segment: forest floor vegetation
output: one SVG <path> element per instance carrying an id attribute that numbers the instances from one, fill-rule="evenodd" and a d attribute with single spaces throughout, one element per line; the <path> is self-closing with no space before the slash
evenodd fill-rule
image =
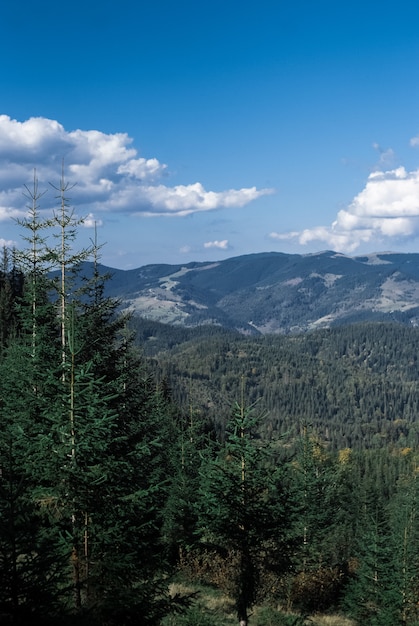
<path id="1" fill-rule="evenodd" d="M 183 596 L 194 595 L 195 599 L 188 610 L 183 615 L 169 615 L 163 622 L 163 626 L 230 626 L 237 623 L 233 599 L 212 586 L 179 581 L 171 584 L 170 591 L 172 596 L 179 594 Z M 316 614 L 304 616 L 294 612 L 287 612 L 270 604 L 261 604 L 254 607 L 249 619 L 250 626 L 358 626 L 354 620 L 339 614 Z"/>

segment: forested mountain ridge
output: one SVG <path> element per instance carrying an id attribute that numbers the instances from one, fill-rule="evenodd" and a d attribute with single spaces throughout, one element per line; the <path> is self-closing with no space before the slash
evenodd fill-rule
<path id="1" fill-rule="evenodd" d="M 185 342 L 177 331 L 178 344 L 170 344 L 162 338 L 174 328 L 155 324 L 146 321 L 138 322 L 138 337 L 144 351 L 152 354 L 159 375 L 168 383 L 175 400 L 187 410 L 190 406 L 196 414 L 212 421 L 221 433 L 226 419 L 225 406 L 231 406 L 240 396 L 243 383 L 246 405 L 257 403 L 257 410 L 264 415 L 260 431 L 264 439 L 286 434 L 292 440 L 298 436 L 304 426 L 310 424 L 322 439 L 335 449 L 348 447 L 357 449 L 381 447 L 385 445 L 418 446 L 419 430 L 417 419 L 419 412 L 419 330 L 394 323 L 362 323 L 289 336 L 278 335 L 245 337 L 239 334 L 219 331 L 208 337 L 198 337 L 191 331 L 191 339 Z"/>
<path id="2" fill-rule="evenodd" d="M 294 333 L 362 321 L 397 321 L 411 325 L 419 324 L 419 254 L 383 253 L 352 257 L 330 251 L 315 254 L 300 255 L 271 252 L 240 256 L 217 262 L 190 263 L 185 265 L 149 265 L 132 270 L 110 270 L 112 277 L 107 288 L 109 295 L 120 299 L 122 307 L 130 309 L 137 315 L 166 323 L 192 327 L 202 324 L 215 324 L 249 334 Z"/>

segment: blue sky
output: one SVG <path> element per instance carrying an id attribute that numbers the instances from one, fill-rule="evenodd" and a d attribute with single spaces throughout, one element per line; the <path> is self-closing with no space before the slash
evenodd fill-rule
<path id="1" fill-rule="evenodd" d="M 49 182 L 58 183 L 63 158 L 68 181 L 76 184 L 70 195 L 76 213 L 87 218 L 80 240 L 92 238 L 92 223 L 97 222 L 103 262 L 113 267 L 132 268 L 151 263 L 182 263 L 213 260 L 268 250 L 306 254 L 330 248 L 350 255 L 384 250 L 419 251 L 419 2 L 309 0 L 241 2 L 234 0 L 155 1 L 131 0 L 59 3 L 48 0 L 10 2 L 2 7 L 0 32 L 0 242 L 21 246 L 20 232 L 13 219 L 25 213 L 24 184 L 30 184 L 35 167 L 41 189 L 49 189 L 40 203 L 47 214 L 56 202 Z"/>

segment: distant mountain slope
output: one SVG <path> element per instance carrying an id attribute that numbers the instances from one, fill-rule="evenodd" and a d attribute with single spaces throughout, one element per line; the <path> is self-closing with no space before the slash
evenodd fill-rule
<path id="1" fill-rule="evenodd" d="M 113 277 L 107 287 L 109 295 L 120 298 L 122 306 L 145 318 L 190 327 L 206 324 L 214 324 L 239 330 L 245 333 L 280 333 L 299 332 L 359 321 L 397 321 L 411 325 L 419 325 L 419 253 L 378 253 L 356 257 L 350 257 L 331 251 L 315 254 L 301 255 L 270 252 L 236 257 L 217 262 L 190 263 L 185 265 L 149 265 L 133 270 L 109 270 Z"/>

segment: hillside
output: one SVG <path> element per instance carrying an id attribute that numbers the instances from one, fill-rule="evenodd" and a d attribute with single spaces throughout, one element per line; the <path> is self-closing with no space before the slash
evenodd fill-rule
<path id="1" fill-rule="evenodd" d="M 192 332 L 190 337 L 175 335 L 178 342 L 169 343 L 170 328 L 155 324 L 154 334 L 150 322 L 144 322 L 146 330 L 142 333 L 140 323 L 138 337 L 144 353 L 154 354 L 152 362 L 159 377 L 171 391 L 174 399 L 185 411 L 213 424 L 221 434 L 235 402 L 240 400 L 243 387 L 246 405 L 256 403 L 257 409 L 263 417 L 261 434 L 265 439 L 285 435 L 292 441 L 305 425 L 311 425 L 321 438 L 333 448 L 379 448 L 384 445 L 415 446 L 419 445 L 419 428 L 417 418 L 419 411 L 419 330 L 394 323 L 365 323 L 289 336 L 280 335 L 245 337 L 236 333 L 219 332 L 207 337 L 197 336 Z"/>
<path id="2" fill-rule="evenodd" d="M 133 270 L 110 270 L 112 278 L 108 285 L 108 294 L 120 298 L 121 306 L 145 318 L 185 327 L 213 324 L 250 334 L 295 333 L 363 321 L 395 321 L 414 326 L 419 324 L 419 254 L 384 253 L 353 257 L 327 251 L 317 254 L 301 255 L 270 252 L 237 257 L 213 263 L 190 263 L 186 265 L 149 265 Z"/>

